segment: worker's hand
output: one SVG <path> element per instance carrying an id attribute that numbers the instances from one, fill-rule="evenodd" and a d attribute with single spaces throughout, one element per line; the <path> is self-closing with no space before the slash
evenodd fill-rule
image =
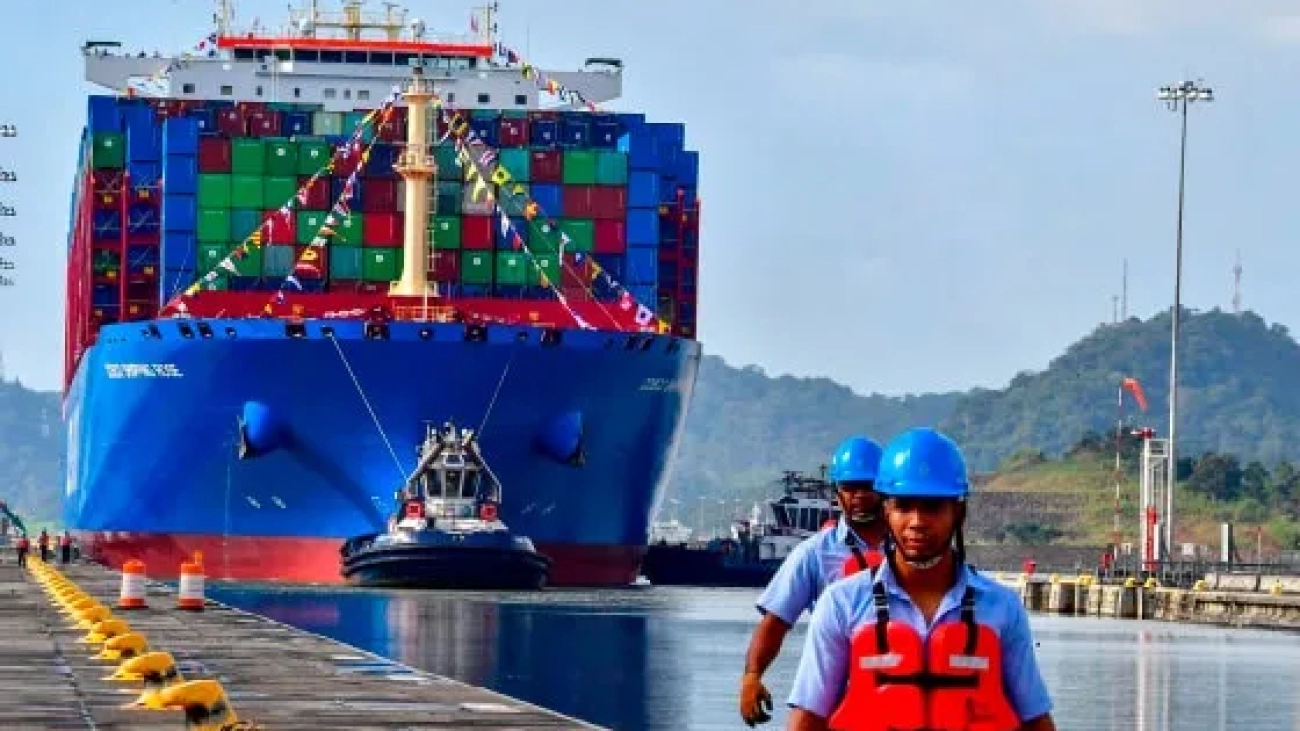
<path id="1" fill-rule="evenodd" d="M 763 684 L 759 673 L 753 672 L 746 672 L 742 678 L 742 682 L 740 698 L 740 710 L 742 718 L 749 727 L 753 727 L 771 720 L 772 699 L 770 694 Z"/>

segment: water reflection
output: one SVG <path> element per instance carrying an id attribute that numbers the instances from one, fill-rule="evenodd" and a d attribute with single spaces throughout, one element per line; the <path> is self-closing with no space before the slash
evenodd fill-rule
<path id="1" fill-rule="evenodd" d="M 756 619 L 753 591 L 656 588 L 649 591 L 575 592 L 565 591 L 512 595 L 316 590 L 243 590 L 220 586 L 211 589 L 213 597 L 426 670 L 485 687 L 620 731 L 708 731 L 741 728 L 735 699 L 746 646 Z M 1035 616 L 1032 620 L 1040 663 L 1056 704 L 1055 716 L 1060 729 L 1107 731 L 1174 731 L 1300 729 L 1300 636 L 1132 621 Z M 784 650 L 765 678 L 778 706 L 768 730 L 784 728 L 785 702 L 803 643 L 805 622 L 786 638 Z"/>

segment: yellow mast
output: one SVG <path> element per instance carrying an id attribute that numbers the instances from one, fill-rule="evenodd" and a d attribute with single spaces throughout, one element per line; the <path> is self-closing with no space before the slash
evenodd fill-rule
<path id="1" fill-rule="evenodd" d="M 429 145 L 428 123 L 433 96 L 431 83 L 424 79 L 422 66 L 416 64 L 412 71 L 412 78 L 403 94 L 408 110 L 408 122 L 406 148 L 401 154 L 395 169 L 405 180 L 405 202 L 403 252 L 403 272 L 400 280 L 391 285 L 390 294 L 405 296 L 437 296 L 436 289 L 431 290 L 427 280 L 427 269 L 429 253 L 428 226 L 431 182 L 437 170 Z"/>

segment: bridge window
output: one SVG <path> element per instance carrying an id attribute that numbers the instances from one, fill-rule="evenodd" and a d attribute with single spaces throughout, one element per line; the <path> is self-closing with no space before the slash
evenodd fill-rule
<path id="1" fill-rule="evenodd" d="M 222 85 L 220 88 L 220 94 L 224 96 L 233 96 L 233 86 L 229 85 Z"/>
<path id="2" fill-rule="evenodd" d="M 364 52 L 351 51 L 344 54 L 344 62 L 350 64 L 364 64 L 368 63 L 368 54 Z"/>
<path id="3" fill-rule="evenodd" d="M 293 94 L 294 98 L 301 98 L 301 88 L 297 87 L 296 86 L 293 90 Z"/>
<path id="4" fill-rule="evenodd" d="M 341 63 L 343 59 L 343 53 L 336 51 L 321 51 L 319 61 L 326 63 Z"/>
<path id="5" fill-rule="evenodd" d="M 196 89 L 194 83 L 186 83 L 182 85 L 182 93 L 187 94 L 192 94 L 196 93 Z"/>
<path id="6" fill-rule="evenodd" d="M 263 96 L 264 91 L 262 86 L 259 85 L 255 87 L 255 95 L 259 97 Z"/>
<path id="7" fill-rule="evenodd" d="M 356 94 L 358 100 L 367 100 L 370 98 L 370 94 L 369 90 L 362 89 L 357 91 L 357 96 Z"/>
<path id="8" fill-rule="evenodd" d="M 415 56 L 414 54 L 404 53 L 398 53 L 394 55 L 395 64 L 401 66 L 409 66 L 411 61 Z"/>
<path id="9" fill-rule="evenodd" d="M 324 98 L 328 99 L 332 99 L 336 98 L 337 94 L 336 90 L 332 88 L 326 88 L 323 93 Z"/>
<path id="10" fill-rule="evenodd" d="M 352 90 L 350 89 L 344 89 L 343 94 L 344 98 L 347 99 L 351 99 L 352 97 Z"/>
<path id="11" fill-rule="evenodd" d="M 320 60 L 320 52 L 315 50 L 299 50 L 294 53 L 296 60 L 307 62 L 314 62 Z"/>
<path id="12" fill-rule="evenodd" d="M 477 95 L 477 100 L 479 104 L 486 104 L 490 103 L 490 95 L 485 93 L 481 93 Z"/>
<path id="13" fill-rule="evenodd" d="M 518 106 L 526 106 L 528 102 L 528 95 L 518 94 L 515 97 L 515 104 Z"/>
<path id="14" fill-rule="evenodd" d="M 372 53 L 370 57 L 370 61 L 372 64 L 383 65 L 392 65 L 394 62 L 394 54 L 390 53 Z"/>

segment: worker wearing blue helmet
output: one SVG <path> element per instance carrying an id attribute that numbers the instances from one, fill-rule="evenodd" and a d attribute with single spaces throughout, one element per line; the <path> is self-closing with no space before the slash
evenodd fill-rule
<path id="1" fill-rule="evenodd" d="M 969 484 L 964 456 L 954 442 L 932 429 L 912 429 L 893 439 L 883 452 L 875 489 L 883 496 L 883 514 L 888 533 L 885 562 L 876 571 L 859 574 L 829 587 L 814 611 L 789 702 L 793 709 L 787 728 L 793 731 L 920 731 L 924 729 L 985 729 L 989 731 L 1054 731 L 1051 700 L 1038 668 L 1027 615 L 1016 593 L 984 577 L 965 564 L 962 534 Z"/>
<path id="2" fill-rule="evenodd" d="M 886 533 L 880 515 L 880 499 L 873 490 L 881 453 L 880 445 L 865 437 L 855 436 L 843 441 L 834 451 L 827 475 L 835 485 L 841 514 L 838 520 L 797 545 L 786 558 L 758 600 L 757 607 L 762 617 L 751 639 L 741 686 L 740 710 L 743 719 L 750 726 L 770 720 L 771 697 L 762 682 L 762 675 L 780 651 L 784 637 L 803 612 L 811 607 L 829 584 L 843 577 L 878 565 L 883 555 L 879 549 Z"/>

